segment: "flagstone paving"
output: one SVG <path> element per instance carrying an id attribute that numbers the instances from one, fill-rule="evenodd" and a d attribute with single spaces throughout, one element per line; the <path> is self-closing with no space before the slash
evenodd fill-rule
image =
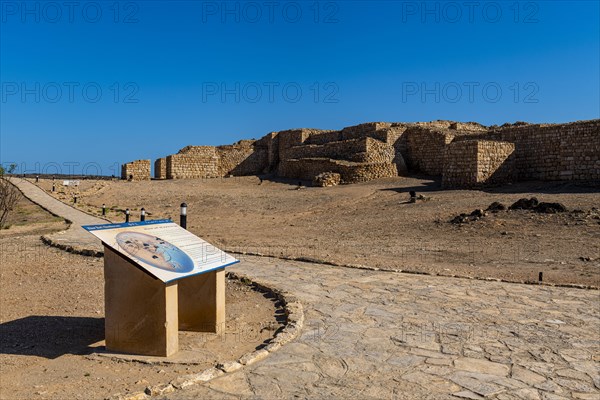
<path id="1" fill-rule="evenodd" d="M 550 399 L 600 399 L 600 291 L 402 274 L 341 268 L 266 258 L 244 257 L 241 264 L 230 269 L 291 293 L 304 304 L 305 320 L 303 331 L 299 338 L 262 361 L 199 386 L 169 394 L 169 399 L 254 397 L 259 398 L 385 398 Z"/>

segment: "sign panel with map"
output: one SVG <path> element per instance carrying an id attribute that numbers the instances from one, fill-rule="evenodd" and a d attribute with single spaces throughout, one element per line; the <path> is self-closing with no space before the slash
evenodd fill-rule
<path id="1" fill-rule="evenodd" d="M 167 219 L 150 221 L 115 224 L 89 225 L 82 227 L 98 238 L 107 246 L 129 259 L 137 266 L 164 282 L 168 282 L 194 275 L 225 267 L 240 262 L 238 260 L 171 221 Z"/>

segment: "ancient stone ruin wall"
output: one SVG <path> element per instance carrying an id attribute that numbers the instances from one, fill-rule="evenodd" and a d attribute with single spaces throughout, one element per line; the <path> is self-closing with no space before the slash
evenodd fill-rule
<path id="1" fill-rule="evenodd" d="M 510 127 L 491 132 L 489 136 L 496 137 L 500 140 L 515 143 L 515 166 L 518 180 L 593 180 L 600 179 L 600 120 L 594 120 L 556 125 L 530 125 Z"/>
<path id="2" fill-rule="evenodd" d="M 219 146 L 216 148 L 218 157 L 219 175 L 224 176 L 232 175 L 236 176 L 253 175 L 257 175 L 263 173 L 268 163 L 268 148 L 259 146 L 256 141 L 247 140 L 241 141 L 233 145 Z"/>
<path id="3" fill-rule="evenodd" d="M 471 187 L 478 183 L 477 161 L 478 155 L 478 142 L 474 140 L 468 141 L 461 141 L 450 143 L 445 150 L 442 184 L 443 188 L 462 187 Z"/>
<path id="4" fill-rule="evenodd" d="M 307 138 L 304 142 L 304 144 L 311 145 L 320 145 L 331 142 L 337 142 L 343 140 L 342 138 L 341 131 L 324 131 L 322 132 L 314 133 Z"/>
<path id="5" fill-rule="evenodd" d="M 296 129 L 270 133 L 256 141 L 241 141 L 232 145 L 214 147 L 208 146 L 188 146 L 175 155 L 166 157 L 164 164 L 158 159 L 155 173 L 170 179 L 213 177 L 272 173 L 284 177 L 311 180 L 317 175 L 327 172 L 339 173 L 345 183 L 349 183 L 413 172 L 443 177 L 444 186 L 464 186 L 508 180 L 600 179 L 600 119 L 560 125 L 532 125 L 521 123 L 489 128 L 476 123 L 461 123 L 449 121 L 436 121 L 424 123 L 368 123 L 333 131 L 310 129 Z"/>
<path id="6" fill-rule="evenodd" d="M 342 183 L 353 183 L 362 182 L 385 177 L 397 176 L 397 171 L 394 164 L 388 163 L 379 164 L 373 163 L 360 163 L 321 158 L 304 158 L 302 159 L 290 159 L 282 161 L 278 170 L 280 176 L 287 178 L 295 178 L 305 180 L 312 180 L 324 171 L 329 172 L 338 173 L 341 175 Z"/>
<path id="7" fill-rule="evenodd" d="M 364 139 L 365 143 L 365 153 L 358 153 L 356 158 L 360 161 L 371 163 L 386 163 L 388 164 L 395 163 L 396 152 L 393 146 L 387 143 L 368 137 Z"/>
<path id="8" fill-rule="evenodd" d="M 513 180 L 514 170 L 514 157 L 511 157 L 516 146 L 512 143 L 494 141 L 470 140 L 453 142 L 448 145 L 445 152 L 442 184 L 443 188 L 472 188 L 484 185 L 507 182 Z"/>
<path id="9" fill-rule="evenodd" d="M 154 166 L 154 175 L 155 179 L 166 179 L 167 177 L 167 164 L 166 157 L 164 158 L 160 158 L 155 161 Z"/>
<path id="10" fill-rule="evenodd" d="M 345 159 L 359 162 L 365 160 L 359 155 L 367 152 L 367 138 L 360 139 L 330 142 L 319 145 L 304 144 L 288 148 L 286 152 L 285 157 L 289 159 L 312 158 L 329 158 L 343 160 Z"/>
<path id="11" fill-rule="evenodd" d="M 515 169 L 514 166 L 514 159 L 513 155 L 515 151 L 515 143 L 492 141 L 477 141 L 477 183 L 486 184 L 493 184 L 511 182 L 514 178 Z"/>
<path id="12" fill-rule="evenodd" d="M 121 178 L 127 180 L 151 180 L 151 173 L 150 160 L 137 160 L 132 162 L 128 163 L 122 165 L 121 170 Z"/>
<path id="13" fill-rule="evenodd" d="M 328 172 L 339 173 L 344 183 L 360 182 L 381 177 L 390 177 L 398 175 L 398 168 L 396 164 L 396 152 L 393 145 L 386 142 L 387 136 L 384 130 L 390 128 L 391 124 L 383 123 L 370 123 L 335 131 L 297 130 L 279 132 L 279 161 L 276 171 L 277 175 L 288 178 L 295 178 L 307 180 L 313 180 L 317 175 Z M 402 159 L 399 164 L 404 172 L 404 163 Z"/>
<path id="14" fill-rule="evenodd" d="M 446 146 L 451 142 L 454 136 L 450 131 L 439 129 L 417 128 L 410 128 L 405 132 L 407 143 L 407 158 L 406 160 L 409 170 L 416 171 L 426 174 L 436 176 L 442 175 L 444 163 L 444 158 Z"/>
<path id="15" fill-rule="evenodd" d="M 217 152 L 215 147 L 209 146 L 190 146 L 183 149 L 177 154 L 171 155 L 166 157 L 166 173 L 168 179 L 205 178 L 220 177 Z"/>
<path id="16" fill-rule="evenodd" d="M 366 123 L 354 126 L 344 128 L 340 131 L 341 139 L 344 140 L 348 140 L 366 137 L 370 137 L 381 140 L 385 140 L 381 135 L 383 129 L 391 127 L 391 123 L 377 122 L 371 123 Z"/>
<path id="17" fill-rule="evenodd" d="M 282 160 L 289 157 L 287 155 L 287 150 L 294 146 L 298 146 L 305 143 L 310 136 L 317 134 L 323 133 L 323 131 L 314 129 L 296 129 L 292 130 L 281 131 L 277 133 L 278 141 L 278 147 L 279 159 Z"/>

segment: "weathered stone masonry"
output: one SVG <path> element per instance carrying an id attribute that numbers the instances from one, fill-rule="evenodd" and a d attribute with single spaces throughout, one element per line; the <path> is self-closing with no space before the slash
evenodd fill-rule
<path id="1" fill-rule="evenodd" d="M 151 178 L 150 160 L 137 160 L 132 162 L 128 163 L 122 165 L 121 170 L 121 178 L 128 180 L 150 180 Z"/>
<path id="2" fill-rule="evenodd" d="M 166 158 L 160 158 L 155 161 L 154 166 L 154 175 L 155 179 L 166 179 L 167 175 L 166 174 Z"/>
<path id="3" fill-rule="evenodd" d="M 475 123 L 463 123 L 448 121 L 437 121 L 422 123 L 367 123 L 338 130 L 298 129 L 270 133 L 259 140 L 243 140 L 231 145 L 219 146 L 189 146 L 172 155 L 155 160 L 155 178 L 164 179 L 204 178 L 247 175 L 272 174 L 287 178 L 313 180 L 317 175 L 327 172 L 340 174 L 341 183 L 351 183 L 418 172 L 428 175 L 441 177 L 444 188 L 474 187 L 488 184 L 522 180 L 600 180 L 600 119 L 564 124 L 506 124 L 501 127 L 488 127 Z M 149 179 L 149 160 L 140 160 L 123 166 L 125 179 L 131 174 L 135 179 Z"/>

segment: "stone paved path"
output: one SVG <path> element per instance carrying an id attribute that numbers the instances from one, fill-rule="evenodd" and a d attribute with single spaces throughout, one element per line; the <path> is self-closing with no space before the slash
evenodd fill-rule
<path id="1" fill-rule="evenodd" d="M 295 294 L 304 305 L 305 321 L 302 336 L 263 361 L 188 390 L 169 394 L 169 399 L 253 397 L 258 398 L 305 398 L 442 399 L 446 398 L 541 399 L 600 399 L 600 291 L 585 290 L 367 271 L 264 258 L 245 257 L 233 270 Z"/>
<path id="2" fill-rule="evenodd" d="M 70 247 L 78 251 L 82 251 L 103 252 L 103 247 L 101 242 L 92 235 L 85 231 L 81 226 L 95 224 L 104 224 L 108 223 L 107 221 L 90 215 L 76 209 L 56 199 L 49 195 L 33 183 L 24 179 L 12 177 L 10 181 L 21 190 L 26 197 L 53 213 L 62 217 L 72 222 L 72 225 L 65 231 L 48 235 L 44 238 L 51 240 L 56 245 Z"/>
<path id="3" fill-rule="evenodd" d="M 299 338 L 262 361 L 199 386 L 169 394 L 169 399 L 216 398 L 310 398 L 435 399 L 456 398 L 479 399 L 600 399 L 600 291 L 425 276 L 342 268 L 267 258 L 243 257 L 242 263 L 230 269 L 269 285 L 291 292 L 303 303 L 305 315 L 304 327 Z M 28 197 L 54 212 L 74 222 L 74 227 L 63 235 L 64 242 L 75 241 L 77 245 L 99 245 L 78 225 L 105 222 L 73 209 L 52 198 L 32 184 L 14 181 Z"/>

